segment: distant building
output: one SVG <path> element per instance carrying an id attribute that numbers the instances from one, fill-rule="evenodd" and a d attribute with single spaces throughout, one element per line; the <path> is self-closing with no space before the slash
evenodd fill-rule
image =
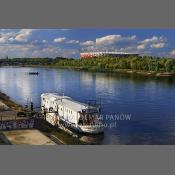
<path id="1" fill-rule="evenodd" d="M 135 53 L 118 52 L 84 52 L 80 53 L 80 58 L 83 59 L 87 59 L 101 57 L 124 57 L 135 56 L 139 56 L 139 54 Z"/>

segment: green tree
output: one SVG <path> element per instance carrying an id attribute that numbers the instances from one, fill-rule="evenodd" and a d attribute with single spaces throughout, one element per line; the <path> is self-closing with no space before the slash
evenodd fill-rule
<path id="1" fill-rule="evenodd" d="M 172 59 L 168 59 L 165 63 L 165 68 L 167 72 L 168 72 L 172 71 L 174 64 L 174 60 Z"/>

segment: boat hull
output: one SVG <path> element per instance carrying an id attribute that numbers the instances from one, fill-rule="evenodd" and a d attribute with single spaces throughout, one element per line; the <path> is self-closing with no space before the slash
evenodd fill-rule
<path id="1" fill-rule="evenodd" d="M 63 119 L 60 119 L 58 125 L 60 125 L 60 124 L 67 128 L 72 129 L 77 132 L 85 134 L 99 134 L 104 132 L 104 128 L 103 128 L 102 124 L 94 125 L 90 125 L 82 126 L 80 125 L 76 126 L 76 125 L 69 122 Z"/>
<path id="2" fill-rule="evenodd" d="M 82 133 L 95 134 L 99 134 L 104 132 L 104 128 L 102 126 L 98 125 L 93 125 L 89 126 L 78 126 L 80 132 Z"/>

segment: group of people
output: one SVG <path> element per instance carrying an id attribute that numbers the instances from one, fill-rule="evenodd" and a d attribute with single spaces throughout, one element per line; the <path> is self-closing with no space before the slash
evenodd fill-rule
<path id="1" fill-rule="evenodd" d="M 14 120 L 4 121 L 0 121 L 0 130 L 6 130 L 21 129 L 30 128 L 34 128 L 34 119 L 24 119 L 20 120 Z"/>
<path id="2" fill-rule="evenodd" d="M 79 123 L 77 124 L 82 125 L 95 125 L 97 122 L 97 116 L 94 114 L 95 115 L 91 114 L 84 114 L 86 115 L 81 115 L 80 120 L 79 118 Z"/>

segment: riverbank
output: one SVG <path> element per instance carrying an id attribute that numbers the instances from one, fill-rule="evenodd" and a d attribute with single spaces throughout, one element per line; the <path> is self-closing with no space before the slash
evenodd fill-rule
<path id="1" fill-rule="evenodd" d="M 147 71 L 136 70 L 124 69 L 117 69 L 112 71 L 104 70 L 96 70 L 92 68 L 92 69 L 76 68 L 66 68 L 68 69 L 72 69 L 80 71 L 96 72 L 107 73 L 119 73 L 133 75 L 151 76 L 154 77 L 171 77 L 175 76 L 175 73 L 169 72 L 163 72 Z M 64 69 L 64 67 L 59 67 L 62 68 Z"/>
<path id="2" fill-rule="evenodd" d="M 76 67 L 63 66 L 47 65 L 26 65 L 21 67 L 31 67 L 38 68 L 36 67 L 41 68 L 47 68 L 64 69 L 70 70 L 83 71 L 87 72 L 104 73 L 111 73 L 118 74 L 116 73 L 131 75 L 137 75 L 153 77 L 175 77 L 175 73 L 173 72 L 164 72 L 148 71 L 139 70 L 123 69 L 117 69 L 112 71 L 110 70 L 97 70 L 92 67 L 93 68 Z"/>
<path id="3" fill-rule="evenodd" d="M 82 59 L 58 58 L 17 58 L 7 59 L 1 60 L 0 66 L 19 66 L 24 67 L 22 66 L 33 67 L 43 67 L 71 69 L 84 71 L 95 72 L 117 73 L 137 74 L 147 76 L 175 76 L 175 59 L 171 58 L 165 58 L 146 56 L 132 56 L 128 57 L 114 57 L 116 58 L 108 57 L 97 57 L 89 59 Z"/>
<path id="4" fill-rule="evenodd" d="M 0 120 L 2 121 L 15 120 L 19 118 L 20 119 L 22 119 L 22 116 L 19 116 L 19 113 L 23 111 L 23 107 L 12 100 L 11 101 L 10 97 L 5 94 L 1 92 L 0 93 Z"/>
<path id="5" fill-rule="evenodd" d="M 31 130 L 30 131 L 23 129 L 25 130 L 18 130 L 4 131 L 0 132 L 0 144 L 10 144 L 8 143 L 17 144 L 37 145 L 45 145 L 50 144 L 52 145 L 54 141 L 57 144 L 67 144 L 72 145 L 85 144 L 84 142 L 79 140 L 77 137 L 73 137 L 73 136 L 58 128 L 54 127 L 50 125 L 45 121 L 44 120 L 40 120 L 40 121 L 36 128 L 39 131 Z M 0 93 L 0 114 L 1 120 L 14 120 L 18 119 L 17 114 L 18 112 L 23 111 L 23 107 L 10 99 L 10 97 L 5 94 L 1 92 Z M 9 138 L 10 142 L 7 143 L 4 134 Z M 37 138 L 43 139 L 41 141 L 37 141 Z M 40 131 L 43 135 L 39 134 Z M 48 140 L 52 140 L 52 142 L 50 141 Z M 20 138 L 22 137 L 23 139 Z"/>
<path id="6" fill-rule="evenodd" d="M 7 107 L 11 109 L 17 111 L 15 112 L 19 112 L 23 110 L 23 107 L 12 100 L 11 101 L 10 97 L 5 94 L 1 92 L 0 93 L 0 101 L 2 105 L 0 105 L 0 108 L 5 108 L 3 107 L 7 108 Z M 4 104 L 6 105 L 3 105 Z"/>

